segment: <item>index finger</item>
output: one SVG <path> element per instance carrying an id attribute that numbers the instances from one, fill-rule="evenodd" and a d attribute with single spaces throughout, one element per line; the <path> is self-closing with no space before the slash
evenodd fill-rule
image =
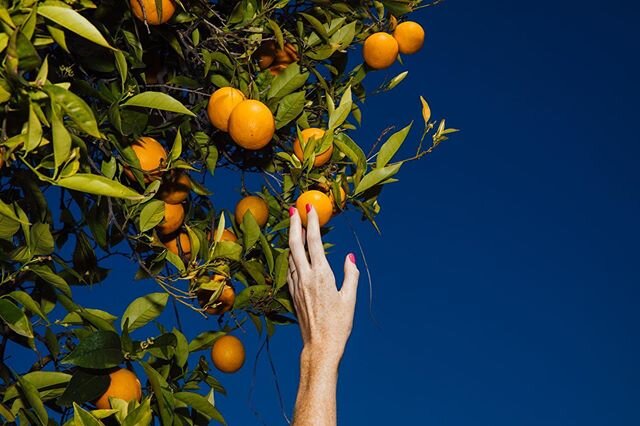
<path id="1" fill-rule="evenodd" d="M 291 251 L 291 255 L 297 268 L 299 273 L 304 273 L 310 270 L 310 265 L 307 258 L 304 246 L 304 240 L 302 234 L 302 228 L 300 216 L 295 208 L 291 207 L 289 210 L 290 217 L 289 240 L 289 246 Z"/>

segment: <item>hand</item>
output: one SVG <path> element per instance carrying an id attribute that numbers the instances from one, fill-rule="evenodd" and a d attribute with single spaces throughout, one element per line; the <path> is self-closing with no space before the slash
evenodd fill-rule
<path id="1" fill-rule="evenodd" d="M 307 205 L 308 219 L 306 237 L 309 259 L 305 251 L 304 235 L 299 214 L 293 206 L 290 210 L 290 223 L 289 244 L 291 252 L 289 262 L 288 284 L 298 319 L 304 345 L 303 356 L 319 362 L 328 362 L 338 364 L 343 354 L 348 339 L 352 329 L 359 273 L 355 263 L 355 257 L 352 253 L 345 257 L 344 268 L 345 277 L 341 289 L 337 290 L 335 277 L 326 258 L 321 237 L 317 214 L 311 205 Z"/>

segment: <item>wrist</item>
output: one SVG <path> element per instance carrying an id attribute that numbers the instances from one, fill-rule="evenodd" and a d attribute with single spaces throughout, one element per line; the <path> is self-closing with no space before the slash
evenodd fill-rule
<path id="1" fill-rule="evenodd" d="M 329 370 L 333 370 L 337 371 L 343 352 L 326 347 L 319 347 L 308 344 L 305 344 L 301 354 L 301 366 L 312 366 L 316 369 Z"/>

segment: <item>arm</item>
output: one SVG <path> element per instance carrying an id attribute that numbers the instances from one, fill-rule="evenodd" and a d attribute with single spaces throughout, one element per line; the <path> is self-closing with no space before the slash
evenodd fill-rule
<path id="1" fill-rule="evenodd" d="M 352 328 L 359 272 L 355 264 L 355 256 L 351 253 L 345 258 L 344 267 L 345 278 L 341 290 L 337 289 L 334 275 L 324 253 L 317 214 L 311 205 L 307 205 L 308 217 L 306 242 L 309 254 L 308 259 L 305 249 L 304 235 L 299 214 L 295 208 L 290 209 L 291 221 L 289 239 L 290 250 L 288 284 L 297 314 L 303 341 L 303 348 L 301 356 L 300 380 L 293 420 L 293 426 L 329 426 L 337 424 L 336 409 L 336 392 L 339 364 Z"/>

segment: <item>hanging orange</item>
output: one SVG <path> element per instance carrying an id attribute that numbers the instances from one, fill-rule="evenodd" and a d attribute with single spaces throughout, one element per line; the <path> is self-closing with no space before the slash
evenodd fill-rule
<path id="1" fill-rule="evenodd" d="M 301 161 L 303 161 L 304 147 L 309 140 L 316 139 L 318 142 L 325 135 L 325 131 L 318 128 L 308 128 L 301 131 L 302 139 L 302 145 L 297 137 L 295 140 L 293 146 L 295 156 Z M 332 143 L 324 152 L 315 155 L 314 166 L 319 167 L 327 163 L 331 158 L 334 148 Z"/>
<path id="2" fill-rule="evenodd" d="M 130 0 L 132 11 L 136 18 L 144 22 L 146 21 L 149 25 L 159 25 L 167 22 L 175 14 L 175 2 L 172 0 L 161 0 L 161 14 L 158 13 L 158 8 L 156 4 L 156 0 Z"/>

